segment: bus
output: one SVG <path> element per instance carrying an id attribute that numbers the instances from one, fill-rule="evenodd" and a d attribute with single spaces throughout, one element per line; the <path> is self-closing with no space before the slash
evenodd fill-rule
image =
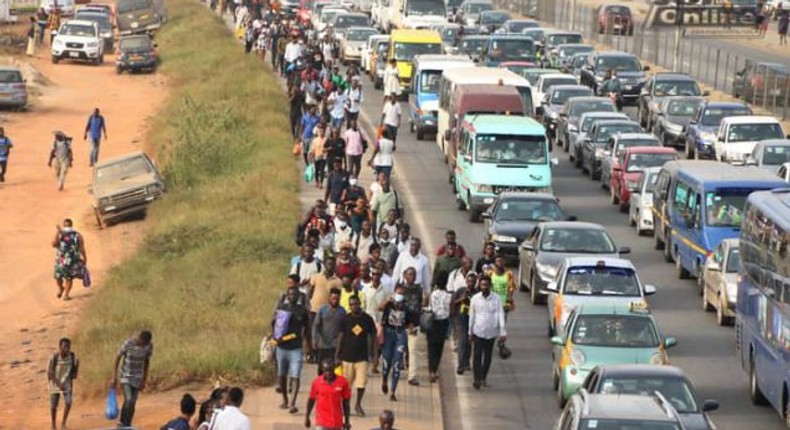
<path id="1" fill-rule="evenodd" d="M 787 422 L 790 403 L 790 325 L 790 255 L 787 250 L 790 239 L 790 188 L 751 193 L 746 202 L 740 240 L 741 267 L 739 272 L 737 298 L 735 306 L 736 316 L 736 349 L 742 368 L 748 374 L 751 399 L 754 404 L 770 404 Z"/>

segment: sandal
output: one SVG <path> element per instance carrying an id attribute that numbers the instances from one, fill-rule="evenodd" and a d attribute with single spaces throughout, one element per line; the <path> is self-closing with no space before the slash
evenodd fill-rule
<path id="1" fill-rule="evenodd" d="M 290 408 L 289 413 L 292 414 L 297 414 L 299 411 L 297 407 L 294 406 Z"/>

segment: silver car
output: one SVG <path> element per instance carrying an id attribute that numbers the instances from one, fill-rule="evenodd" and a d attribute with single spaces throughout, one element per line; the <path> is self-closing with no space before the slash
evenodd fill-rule
<path id="1" fill-rule="evenodd" d="M 369 38 L 380 33 L 372 27 L 350 27 L 345 32 L 345 36 L 340 42 L 340 56 L 343 64 L 347 64 L 350 62 L 360 62 L 362 57 L 362 53 L 367 44 Z"/>
<path id="2" fill-rule="evenodd" d="M 642 235 L 649 231 L 652 234 L 654 227 L 652 208 L 653 208 L 653 192 L 661 167 L 652 167 L 644 169 L 641 175 L 636 189 L 630 193 L 629 210 L 629 221 L 630 225 L 635 227 L 638 235 Z"/>
<path id="3" fill-rule="evenodd" d="M 21 72 L 17 67 L 9 66 L 0 67 L 0 106 L 21 109 L 25 107 L 28 101 L 28 95 L 26 85 L 26 81 L 23 77 Z"/>
<path id="4" fill-rule="evenodd" d="M 737 299 L 737 278 L 740 265 L 739 239 L 726 239 L 721 241 L 705 262 L 702 273 L 698 280 L 702 288 L 702 304 L 705 311 L 716 310 L 716 320 L 719 325 L 731 325 L 735 316 L 735 307 Z"/>
<path id="5" fill-rule="evenodd" d="M 581 154 L 581 147 L 580 143 L 584 140 L 593 123 L 598 120 L 621 119 L 629 119 L 628 115 L 621 112 L 609 112 L 593 111 L 582 114 L 579 118 L 576 124 L 569 124 L 567 128 L 568 141 L 566 149 L 569 153 L 571 161 L 576 161 L 576 167 L 581 167 L 581 159 L 576 157 Z"/>
<path id="6" fill-rule="evenodd" d="M 783 164 L 790 162 L 790 139 L 772 139 L 758 142 L 755 146 L 751 154 L 747 155 L 746 160 L 746 164 L 756 166 L 775 173 Z"/>

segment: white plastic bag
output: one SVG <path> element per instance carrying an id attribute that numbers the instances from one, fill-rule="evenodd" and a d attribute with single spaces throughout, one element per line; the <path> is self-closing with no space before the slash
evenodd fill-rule
<path id="1" fill-rule="evenodd" d="M 271 335 L 267 335 L 263 337 L 260 346 L 260 363 L 265 364 L 273 360 L 275 349 L 273 339 Z"/>

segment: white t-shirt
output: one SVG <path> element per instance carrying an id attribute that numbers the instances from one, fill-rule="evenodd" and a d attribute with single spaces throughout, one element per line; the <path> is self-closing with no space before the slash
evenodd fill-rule
<path id="1" fill-rule="evenodd" d="M 383 192 L 383 189 L 380 183 L 376 181 L 370 184 L 369 188 L 371 192 L 371 196 L 370 200 L 372 201 L 375 196 L 379 193 Z"/>
<path id="2" fill-rule="evenodd" d="M 214 430 L 250 430 L 250 421 L 237 407 L 229 405 L 225 407 L 217 417 L 211 428 Z"/>
<path id="3" fill-rule="evenodd" d="M 384 105 L 382 112 L 384 116 L 384 124 L 395 127 L 399 126 L 399 118 L 402 113 L 401 108 L 399 103 L 393 103 L 389 102 Z"/>
<path id="4" fill-rule="evenodd" d="M 374 166 L 393 166 L 393 154 L 394 142 L 390 139 L 382 137 L 382 138 L 378 140 L 378 151 L 373 161 Z"/>

